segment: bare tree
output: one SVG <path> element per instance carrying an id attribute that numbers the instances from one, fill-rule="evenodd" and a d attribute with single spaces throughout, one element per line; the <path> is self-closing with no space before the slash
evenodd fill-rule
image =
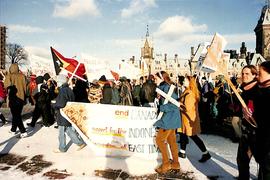
<path id="1" fill-rule="evenodd" d="M 7 55 L 11 61 L 12 65 L 14 63 L 18 63 L 23 60 L 27 60 L 28 56 L 27 52 L 24 49 L 21 45 L 14 43 L 15 44 L 9 43 L 6 46 L 6 51 Z"/>

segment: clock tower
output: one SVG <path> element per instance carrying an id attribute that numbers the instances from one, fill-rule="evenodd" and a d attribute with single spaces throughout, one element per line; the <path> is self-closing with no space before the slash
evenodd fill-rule
<path id="1" fill-rule="evenodd" d="M 267 1 L 268 3 L 262 9 L 261 15 L 258 21 L 257 25 L 254 30 L 256 35 L 256 53 L 258 53 L 262 55 L 266 60 L 270 60 L 270 16 L 269 1 Z"/>
<path id="2" fill-rule="evenodd" d="M 141 48 L 141 58 L 143 66 L 145 62 L 146 65 L 148 70 L 148 75 L 152 73 L 152 64 L 154 59 L 153 55 L 153 51 L 154 51 L 153 47 L 150 47 L 149 40 L 149 35 L 148 24 L 147 27 L 146 38 L 145 40 L 144 47 Z"/>

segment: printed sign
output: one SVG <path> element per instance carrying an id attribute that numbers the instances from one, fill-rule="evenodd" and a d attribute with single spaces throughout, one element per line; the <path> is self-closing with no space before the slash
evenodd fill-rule
<path id="1" fill-rule="evenodd" d="M 150 157 L 157 158 L 158 152 L 154 144 L 153 139 L 155 135 L 155 129 L 153 125 L 156 120 L 157 112 L 156 108 L 143 107 L 110 105 L 86 103 L 80 103 L 70 102 L 61 110 L 61 114 L 72 123 L 72 124 L 87 144 L 97 155 L 116 156 L 128 157 L 134 155 L 148 158 Z"/>
<path id="2" fill-rule="evenodd" d="M 208 69 L 213 71 L 217 71 L 219 67 L 219 62 L 220 62 L 222 57 L 223 51 L 227 43 L 227 42 L 224 37 L 217 33 L 216 33 L 213 39 L 209 48 L 208 48 L 206 56 L 203 62 L 203 66 Z"/>

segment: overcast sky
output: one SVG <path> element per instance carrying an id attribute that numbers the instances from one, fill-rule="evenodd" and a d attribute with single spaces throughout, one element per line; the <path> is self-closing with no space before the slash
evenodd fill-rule
<path id="1" fill-rule="evenodd" d="M 262 7 L 265 5 L 265 0 L 0 0 L 0 24 L 8 27 L 8 42 L 21 44 L 31 53 L 47 58 L 51 58 L 49 46 L 51 46 L 67 57 L 77 56 L 79 58 L 100 59 L 108 61 L 127 59 L 134 55 L 136 59 L 140 59 L 140 48 L 142 47 L 146 33 L 146 28 L 149 24 L 150 41 L 153 42 L 155 53 L 167 53 L 169 57 L 174 57 L 174 54 L 178 54 L 182 58 L 190 57 L 190 47 L 193 46 L 197 47 L 199 43 L 211 40 L 215 32 L 217 32 L 224 36 L 228 42 L 226 49 L 234 49 L 238 50 L 244 40 L 249 51 L 255 52 L 255 36 L 254 29 L 260 16 Z"/>

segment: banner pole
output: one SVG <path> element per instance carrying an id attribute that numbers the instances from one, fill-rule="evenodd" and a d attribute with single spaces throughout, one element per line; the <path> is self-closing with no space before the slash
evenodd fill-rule
<path id="1" fill-rule="evenodd" d="M 247 108 L 247 106 L 243 99 L 233 84 L 228 76 L 229 75 L 224 75 L 224 77 L 227 82 L 233 91 L 243 107 L 243 108 Z M 252 116 L 250 119 L 246 119 L 253 127 L 257 127 L 257 124 L 254 118 Z"/>

